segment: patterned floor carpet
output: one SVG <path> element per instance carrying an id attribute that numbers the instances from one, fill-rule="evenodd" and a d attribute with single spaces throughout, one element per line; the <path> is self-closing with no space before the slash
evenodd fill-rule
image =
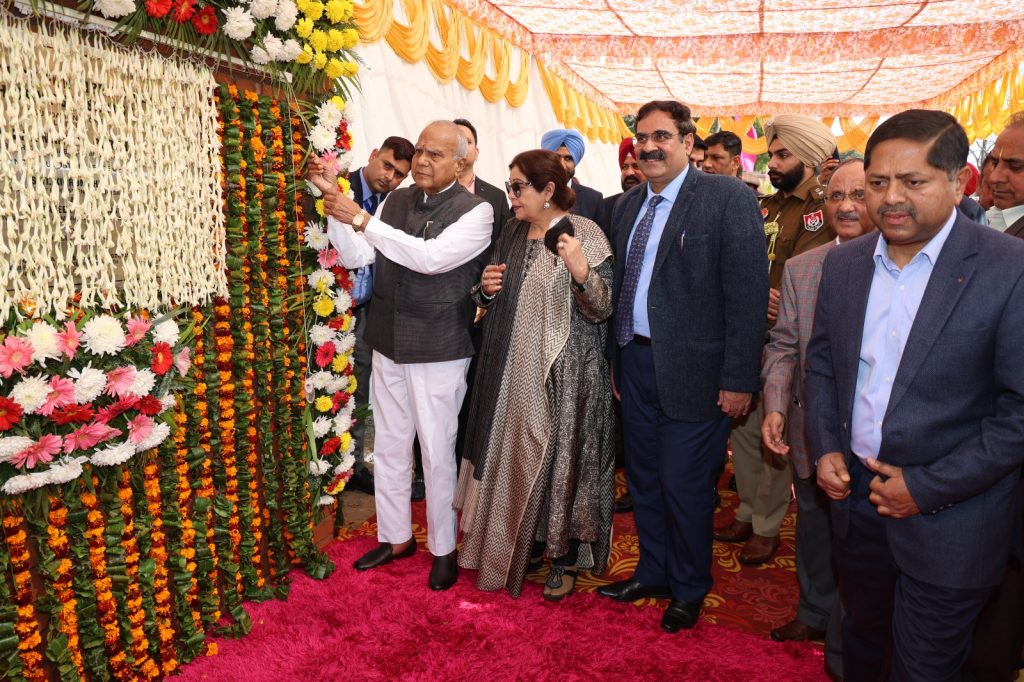
<path id="1" fill-rule="evenodd" d="M 705 601 L 702 617 L 706 622 L 719 624 L 738 631 L 767 637 L 772 629 L 787 622 L 795 615 L 798 593 L 795 575 L 794 535 L 795 529 L 795 502 L 783 522 L 780 547 L 770 562 L 760 566 L 743 566 L 738 559 L 742 544 L 715 543 L 713 569 L 715 584 Z M 631 576 L 637 562 L 639 548 L 633 514 L 617 514 L 614 523 L 614 533 L 609 570 L 602 576 L 581 575 L 577 583 L 577 591 L 592 592 L 602 585 Z M 728 470 L 720 486 L 722 505 L 716 514 L 716 526 L 730 521 L 738 504 L 736 493 L 729 491 L 725 483 L 730 474 Z M 422 547 L 426 544 L 425 505 L 421 502 L 413 505 L 414 532 Z M 373 517 L 352 533 L 353 536 L 376 536 L 376 523 Z M 528 576 L 528 580 L 541 584 L 546 580 L 547 567 Z M 620 469 L 616 478 L 620 496 L 626 488 L 624 474 Z M 653 598 L 640 603 L 657 604 Z"/>

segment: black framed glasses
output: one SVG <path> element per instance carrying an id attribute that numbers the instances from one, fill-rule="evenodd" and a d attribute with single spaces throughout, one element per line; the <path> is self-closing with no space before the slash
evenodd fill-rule
<path id="1" fill-rule="evenodd" d="M 511 194 L 516 198 L 520 198 L 523 187 L 533 185 L 528 181 L 520 181 L 505 181 L 506 192 Z"/>
<path id="2" fill-rule="evenodd" d="M 636 133 L 634 137 L 634 145 L 644 145 L 648 140 L 652 140 L 657 144 L 662 144 L 676 137 L 678 133 L 662 130 L 657 130 L 650 134 L 644 133 Z"/>
<path id="3" fill-rule="evenodd" d="M 866 192 L 862 189 L 854 189 L 849 192 L 835 191 L 829 192 L 826 197 L 828 202 L 835 204 L 841 203 L 848 198 L 855 203 L 864 203 L 866 198 Z"/>

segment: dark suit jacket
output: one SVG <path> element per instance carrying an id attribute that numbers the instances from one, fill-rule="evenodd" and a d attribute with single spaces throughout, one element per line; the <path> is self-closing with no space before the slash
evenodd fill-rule
<path id="1" fill-rule="evenodd" d="M 474 193 L 491 204 L 494 211 L 494 224 L 492 234 L 492 244 L 496 242 L 501 231 L 507 222 L 512 216 L 506 193 L 497 187 L 476 176 L 474 184 Z"/>
<path id="2" fill-rule="evenodd" d="M 608 197 L 604 197 L 602 201 L 602 220 L 597 222 L 611 243 L 611 222 L 614 208 L 618 200 L 624 196 L 624 192 L 622 192 Z"/>
<path id="3" fill-rule="evenodd" d="M 1004 233 L 1010 236 L 1021 238 L 1024 238 L 1024 218 L 1020 218 L 1011 225 L 1007 227 Z"/>
<path id="4" fill-rule="evenodd" d="M 588 218 L 596 223 L 600 225 L 602 220 L 603 212 L 603 197 L 601 193 L 594 189 L 584 186 L 577 180 L 573 178 L 570 183 L 576 195 L 575 203 L 570 212 L 576 215 Z"/>
<path id="5" fill-rule="evenodd" d="M 956 588 L 977 588 L 997 583 L 1002 578 L 1014 516 L 1019 516 L 1017 482 L 1024 451 L 1024 242 L 970 221 L 960 213 L 936 262 L 903 353 L 884 420 L 879 460 L 902 467 L 906 485 L 922 514 L 886 523 L 889 545 L 896 564 L 905 574 L 924 582 Z M 815 462 L 827 452 L 840 452 L 851 462 L 850 433 L 866 307 L 875 265 L 872 255 L 880 234 L 873 233 L 833 248 L 825 260 L 807 362 L 807 436 Z M 849 520 L 849 499 L 832 503 L 833 524 L 838 537 L 846 538 Z"/>
<path id="6" fill-rule="evenodd" d="M 671 211 L 658 248 L 647 301 L 658 395 L 662 409 L 670 418 L 683 421 L 708 421 L 723 415 L 717 403 L 720 389 L 738 392 L 757 393 L 761 387 L 759 375 L 768 297 L 768 266 L 762 220 L 755 195 L 735 179 L 701 173 L 691 166 Z M 613 209 L 612 230 L 615 267 L 613 294 L 617 317 L 629 236 L 647 194 L 648 182 L 628 190 Z M 608 356 L 614 360 L 619 350 L 613 333 L 609 333 Z"/>

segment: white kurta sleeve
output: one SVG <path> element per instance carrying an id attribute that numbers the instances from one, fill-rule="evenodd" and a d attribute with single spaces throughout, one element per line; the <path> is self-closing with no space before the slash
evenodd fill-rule
<path id="1" fill-rule="evenodd" d="M 468 262 L 483 252 L 490 245 L 493 222 L 493 207 L 485 202 L 476 206 L 446 228 L 438 237 L 427 240 L 415 237 L 388 225 L 376 217 L 369 219 L 364 234 L 364 243 L 375 248 L 392 261 L 421 274 L 438 274 L 450 271 Z M 346 226 L 347 231 L 352 232 L 351 228 Z"/>
<path id="2" fill-rule="evenodd" d="M 367 241 L 364 235 L 358 233 L 348 224 L 342 222 L 333 217 L 328 217 L 327 232 L 329 240 L 339 254 L 342 265 L 349 269 L 356 269 L 373 263 L 375 259 L 375 250 Z"/>

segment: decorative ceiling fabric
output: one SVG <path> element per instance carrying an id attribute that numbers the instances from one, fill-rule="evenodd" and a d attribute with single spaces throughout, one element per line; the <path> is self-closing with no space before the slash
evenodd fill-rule
<path id="1" fill-rule="evenodd" d="M 964 103 L 1009 74 L 1016 77 L 1024 48 L 1024 3 L 999 0 L 633 0 L 448 0 L 449 4 L 531 53 L 536 59 L 599 106 L 630 114 L 645 100 L 668 98 L 685 101 L 699 117 L 802 113 L 819 116 L 888 115 L 911 106 L 949 109 L 974 107 L 974 102 Z M 1005 98 L 995 108 L 1006 109 Z"/>

